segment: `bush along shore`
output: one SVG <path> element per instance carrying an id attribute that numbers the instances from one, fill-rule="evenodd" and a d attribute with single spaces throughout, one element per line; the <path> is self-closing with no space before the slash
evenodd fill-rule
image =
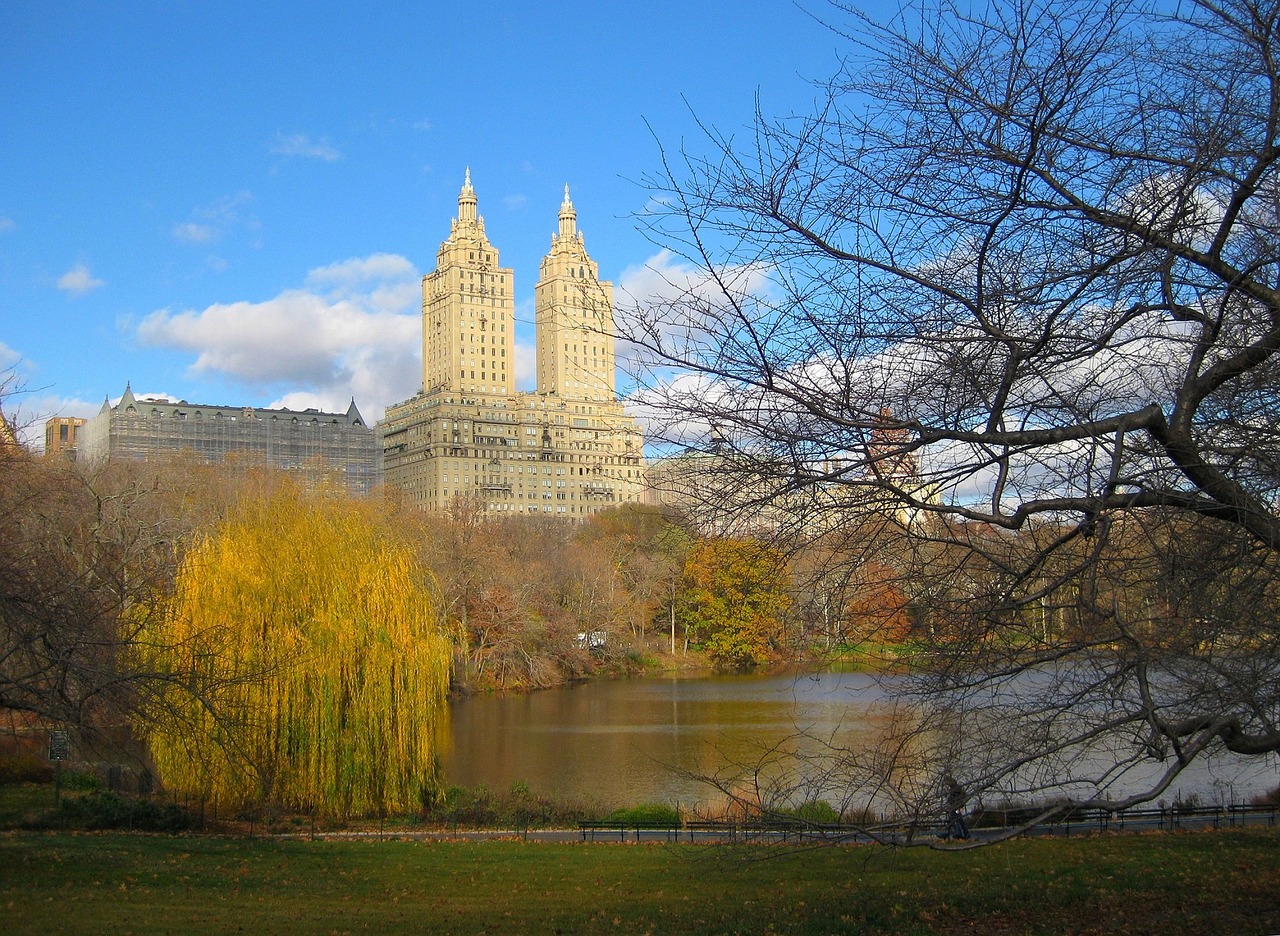
<path id="1" fill-rule="evenodd" d="M 237 835 L 324 835 L 378 833 L 381 837 L 494 833 L 583 832 L 583 840 L 609 840 L 607 833 L 670 833 L 666 838 L 694 842 L 795 840 L 916 844 L 933 842 L 943 830 L 941 818 L 931 817 L 902 822 L 867 812 L 843 813 L 825 800 L 817 799 L 775 810 L 691 809 L 667 803 L 645 803 L 622 806 L 547 796 L 518 781 L 505 790 L 452 785 L 419 812 L 369 814 L 341 819 L 260 804 L 231 809 L 207 802 L 186 802 L 161 794 L 138 795 L 107 786 L 92 772 L 67 770 L 55 785 L 42 768 L 24 772 L 5 762 L 0 787 L 0 830 L 191 832 Z M 1049 815 L 1045 804 L 1003 804 L 966 813 L 965 820 L 978 841 L 999 837 L 1041 819 L 1031 830 L 1042 835 L 1280 825 L 1280 786 L 1245 804 L 1209 806 L 1192 800 L 1144 806 L 1116 813 L 1074 809 Z"/>

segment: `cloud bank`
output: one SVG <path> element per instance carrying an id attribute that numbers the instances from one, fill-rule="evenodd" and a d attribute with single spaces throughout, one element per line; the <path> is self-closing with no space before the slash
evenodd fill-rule
<path id="1" fill-rule="evenodd" d="M 201 310 L 156 310 L 138 325 L 136 336 L 143 345 L 195 354 L 190 370 L 194 375 L 222 377 L 255 391 L 279 394 L 269 405 L 342 411 L 353 397 L 368 421 L 380 418 L 386 406 L 415 394 L 421 383 L 421 327 L 418 306 L 420 275 L 409 260 L 394 254 L 376 254 L 310 270 L 304 285 L 262 302 L 241 301 L 211 305 Z"/>

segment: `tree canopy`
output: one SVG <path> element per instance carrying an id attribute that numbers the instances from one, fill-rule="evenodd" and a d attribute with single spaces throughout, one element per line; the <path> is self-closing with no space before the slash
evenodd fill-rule
<path id="1" fill-rule="evenodd" d="M 686 557 L 682 579 L 678 616 L 687 632 L 703 643 L 711 659 L 721 665 L 746 668 L 767 662 L 776 654 L 783 628 L 782 618 L 791 603 L 788 571 L 784 558 L 767 545 L 760 542 L 719 537 L 706 540 L 693 546 Z"/>
<path id="2" fill-rule="evenodd" d="M 974 5 L 943 0 L 910 5 L 882 24 L 838 2 L 827 13 L 848 54 L 811 114 L 774 119 L 762 114 L 746 137 L 708 129 L 702 148 L 665 154 L 665 173 L 651 181 L 666 211 L 649 217 L 655 237 L 693 261 L 700 271 L 621 315 L 648 406 L 669 441 L 703 448 L 733 482 L 716 484 L 722 515 L 765 505 L 801 538 L 855 524 L 857 515 L 892 512 L 903 531 L 895 565 L 932 643 L 902 690 L 918 699 L 913 726 L 918 773 L 954 765 L 972 788 L 1008 797 L 1058 798 L 1109 806 L 1160 796 L 1190 761 L 1216 750 L 1247 754 L 1280 750 L 1280 655 L 1273 624 L 1280 543 L 1280 176 L 1280 71 L 1274 46 L 1280 8 L 1268 0 L 1196 0 L 1181 4 L 996 0 Z M 893 782 L 882 760 L 867 783 Z"/>
<path id="3" fill-rule="evenodd" d="M 247 502 L 188 551 L 179 568 L 171 601 L 137 646 L 137 668 L 174 675 L 142 710 L 140 723 L 164 783 L 176 791 L 226 803 L 265 801 L 337 815 L 365 814 L 384 809 L 412 810 L 439 791 L 438 746 L 446 723 L 451 643 L 438 624 L 431 580 L 406 548 L 370 515 L 370 506 L 285 491 L 267 499 Z"/>

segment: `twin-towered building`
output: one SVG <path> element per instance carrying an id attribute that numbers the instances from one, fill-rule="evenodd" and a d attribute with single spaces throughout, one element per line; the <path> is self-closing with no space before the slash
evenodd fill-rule
<path id="1" fill-rule="evenodd" d="M 417 396 L 388 408 L 379 428 L 385 481 L 403 491 L 410 502 L 427 509 L 443 509 L 456 497 L 468 498 L 489 513 L 534 513 L 576 520 L 629 501 L 640 501 L 644 490 L 643 438 L 635 420 L 625 414 L 616 396 L 612 284 L 599 278 L 598 266 L 587 254 L 567 185 L 550 251 L 544 256 L 535 293 L 536 391 L 515 391 L 514 271 L 501 265 L 497 248 L 488 240 L 468 170 L 458 201 L 458 215 L 438 252 L 436 268 L 422 283 L 423 385 Z"/>
<path id="2" fill-rule="evenodd" d="M 634 419 L 625 415 L 616 397 L 612 284 L 599 278 L 598 265 L 587 255 L 567 186 L 551 248 L 543 260 L 535 293 L 536 391 L 515 390 L 515 272 L 501 266 L 498 251 L 488 240 L 468 170 L 448 239 L 439 246 L 436 268 L 422 280 L 423 382 L 418 395 L 390 407 L 376 430 L 366 425 L 353 402 L 345 413 L 227 407 L 136 397 L 128 387 L 117 405 L 107 404 L 81 431 L 80 458 L 145 460 L 182 454 L 212 463 L 233 455 L 273 468 L 319 471 L 354 493 L 367 493 L 379 479 L 402 490 L 410 503 L 426 509 L 444 509 L 456 498 L 466 498 L 490 513 L 531 513 L 575 520 L 641 497 L 644 489 L 643 438 Z"/>

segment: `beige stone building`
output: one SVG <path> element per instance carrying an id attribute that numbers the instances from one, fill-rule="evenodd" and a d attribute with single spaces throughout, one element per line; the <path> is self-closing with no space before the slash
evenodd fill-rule
<path id="1" fill-rule="evenodd" d="M 52 457 L 60 457 L 73 461 L 75 460 L 80 431 L 86 423 L 86 419 L 75 417 L 50 417 L 45 424 L 45 455 Z"/>
<path id="2" fill-rule="evenodd" d="M 616 397 L 612 284 L 599 279 L 598 266 L 587 254 L 567 185 L 550 251 L 543 259 L 535 294 L 537 389 L 531 393 L 515 391 L 514 271 L 501 266 L 498 251 L 488 239 L 468 170 L 448 239 L 439 246 L 436 269 L 422 279 L 423 387 L 415 397 L 389 407 L 379 427 L 384 481 L 401 489 L 411 503 L 426 509 L 443 509 L 456 498 L 469 498 L 490 513 L 535 513 L 575 520 L 629 501 L 640 501 L 644 490 L 643 437 L 634 419 L 626 415 Z"/>

